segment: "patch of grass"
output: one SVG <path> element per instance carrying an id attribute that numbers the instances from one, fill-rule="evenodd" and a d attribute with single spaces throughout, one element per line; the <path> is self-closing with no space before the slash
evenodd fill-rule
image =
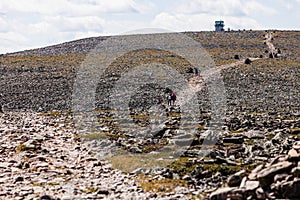
<path id="1" fill-rule="evenodd" d="M 168 140 L 164 139 L 159 143 L 157 144 L 149 144 L 142 147 L 142 151 L 146 153 L 153 152 L 151 151 L 156 151 L 164 147 L 164 146 L 169 144 Z"/>
<path id="2" fill-rule="evenodd" d="M 175 188 L 178 187 L 185 187 L 187 186 L 187 182 L 183 180 L 175 179 L 168 179 L 156 180 L 152 180 L 151 178 L 143 176 L 139 176 L 141 177 L 137 180 L 142 189 L 146 192 L 163 193 L 167 193 L 174 192 Z"/>
<path id="3" fill-rule="evenodd" d="M 204 171 L 206 170 L 210 171 L 214 173 L 219 172 L 223 175 L 228 175 L 233 174 L 243 169 L 242 168 L 241 166 L 234 166 L 215 164 L 201 164 L 200 166 L 202 167 Z"/>
<path id="4" fill-rule="evenodd" d="M 69 116 L 73 113 L 72 112 L 71 110 L 67 110 L 63 111 L 53 110 L 54 111 L 49 111 L 43 114 L 43 115 L 56 119 L 54 118 L 59 118 L 65 116 Z"/>
<path id="5" fill-rule="evenodd" d="M 127 154 L 123 153 L 125 154 L 120 154 L 116 156 L 112 157 L 108 159 L 111 163 L 113 167 L 119 169 L 124 172 L 131 172 L 138 168 L 148 169 L 158 167 L 167 167 L 174 160 L 169 158 L 170 154 L 169 153 L 151 154 L 153 153 L 143 154 Z"/>
<path id="6" fill-rule="evenodd" d="M 74 137 L 79 138 L 81 138 L 89 141 L 92 140 L 99 140 L 106 139 L 107 137 L 105 132 L 92 132 L 94 133 L 80 134 L 73 137 L 76 138 Z"/>
<path id="7" fill-rule="evenodd" d="M 98 191 L 98 189 L 94 187 L 88 187 L 82 191 L 87 194 L 91 193 L 94 193 Z"/>
<path id="8" fill-rule="evenodd" d="M 294 128 L 289 129 L 292 131 L 300 131 L 300 128 L 296 127 Z"/>
<path id="9" fill-rule="evenodd" d="M 254 145 L 255 140 L 253 139 L 249 139 L 244 142 L 249 145 Z"/>
<path id="10" fill-rule="evenodd" d="M 181 113 L 169 112 L 168 111 L 168 116 L 171 117 L 181 117 Z"/>
<path id="11" fill-rule="evenodd" d="M 193 162 L 190 158 L 182 157 L 177 159 L 172 163 L 168 166 L 176 172 L 181 176 L 187 175 L 188 174 L 192 172 L 195 168 L 196 167 L 201 167 L 203 171 L 207 170 L 213 173 L 219 172 L 223 175 L 228 175 L 233 174 L 243 169 L 244 169 L 248 172 L 249 172 L 254 169 L 257 165 L 262 164 L 260 163 L 251 164 L 245 165 L 239 165 L 233 166 L 222 164 L 214 164 L 216 163 L 208 164 L 201 164 Z"/>
<path id="12" fill-rule="evenodd" d="M 22 144 L 21 144 L 15 148 L 15 150 L 17 153 L 29 150 L 26 145 Z"/>
<path id="13" fill-rule="evenodd" d="M 34 146 L 27 146 L 22 143 L 20 145 L 15 148 L 15 150 L 17 153 L 25 151 L 31 151 L 36 150 L 36 147 Z"/>
<path id="14" fill-rule="evenodd" d="M 191 163 L 190 158 L 186 157 L 181 157 L 175 160 L 175 161 L 171 163 L 169 167 L 173 170 L 177 172 L 179 175 L 183 176 L 190 173 L 195 169 L 196 165 L 192 162 Z"/>
<path id="15" fill-rule="evenodd" d="M 232 130 L 230 131 L 232 135 L 233 134 L 237 134 L 245 132 L 244 131 L 244 129 L 239 129 L 237 130 Z"/>
<path id="16" fill-rule="evenodd" d="M 93 133 L 81 134 L 74 136 L 74 140 L 77 140 L 81 138 L 89 141 L 94 140 L 112 139 L 125 138 L 129 138 L 125 135 L 120 135 L 114 134 L 110 132 L 91 132 Z"/>
<path id="17" fill-rule="evenodd" d="M 51 182 L 47 183 L 48 186 L 55 186 L 59 185 L 59 183 Z"/>

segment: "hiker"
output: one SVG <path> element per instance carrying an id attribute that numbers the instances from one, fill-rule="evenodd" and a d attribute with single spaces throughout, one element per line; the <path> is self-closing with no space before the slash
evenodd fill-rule
<path id="1" fill-rule="evenodd" d="M 173 91 L 171 94 L 171 98 L 173 105 L 175 105 L 176 97 L 175 93 Z"/>
<path id="2" fill-rule="evenodd" d="M 168 104 L 170 106 L 171 106 L 171 102 L 172 98 L 171 93 L 167 96 Z"/>
<path id="3" fill-rule="evenodd" d="M 200 70 L 196 67 L 194 67 L 194 74 L 197 75 L 198 75 L 199 71 Z"/>
<path id="4" fill-rule="evenodd" d="M 164 93 L 165 91 L 165 95 L 167 93 L 171 93 L 172 91 L 170 88 L 166 87 Z"/>

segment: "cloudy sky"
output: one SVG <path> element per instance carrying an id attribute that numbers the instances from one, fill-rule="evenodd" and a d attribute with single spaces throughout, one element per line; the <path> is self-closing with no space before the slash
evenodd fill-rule
<path id="1" fill-rule="evenodd" d="M 4 53 L 40 47 L 92 36 L 111 35 L 116 35 L 133 30 L 147 28 L 161 28 L 173 31 L 189 31 L 214 30 L 214 21 L 221 19 L 225 21 L 226 28 L 236 29 L 285 29 L 300 30 L 300 0 L 265 0 L 261 1 L 257 0 L 0 0 L 0 53 Z"/>

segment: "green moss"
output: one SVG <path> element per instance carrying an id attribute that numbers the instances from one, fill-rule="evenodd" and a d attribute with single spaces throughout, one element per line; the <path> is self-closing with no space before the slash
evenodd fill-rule
<path id="1" fill-rule="evenodd" d="M 201 164 L 203 165 L 199 165 L 203 168 L 204 172 L 206 170 L 210 171 L 214 173 L 219 172 L 223 175 L 228 175 L 233 174 L 243 169 L 242 168 L 241 166 L 234 166 L 215 164 Z"/>
<path id="2" fill-rule="evenodd" d="M 80 138 L 87 140 L 101 140 L 107 138 L 105 132 L 92 132 L 94 133 L 82 134 L 81 134 L 74 136 L 75 139 Z"/>
<path id="3" fill-rule="evenodd" d="M 169 142 L 167 141 L 169 140 L 163 139 L 159 142 L 161 143 L 153 144 L 144 145 L 142 148 L 142 151 L 145 153 L 150 153 L 148 152 L 156 151 L 163 148 L 166 144 L 167 146 Z"/>
<path id="4" fill-rule="evenodd" d="M 239 129 L 237 130 L 232 130 L 231 133 L 234 134 L 243 133 L 244 131 L 244 129 Z"/>
<path id="5" fill-rule="evenodd" d="M 162 153 L 158 155 L 159 154 L 149 154 L 151 153 L 143 154 L 127 154 L 123 152 L 123 154 L 119 154 L 108 159 L 111 163 L 113 167 L 119 169 L 124 172 L 131 172 L 138 168 L 148 169 L 158 167 L 166 167 L 170 164 L 172 163 L 173 159 L 168 158 L 170 156 L 167 152 L 165 155 Z"/>
<path id="6" fill-rule="evenodd" d="M 21 144 L 15 148 L 16 153 L 17 152 L 20 152 L 29 150 L 26 145 L 22 144 Z"/>
<path id="7" fill-rule="evenodd" d="M 177 159 L 169 165 L 169 167 L 178 173 L 178 174 L 182 176 L 190 173 L 195 169 L 196 165 L 192 162 L 191 163 L 190 158 L 185 157 L 181 157 Z"/>
<path id="8" fill-rule="evenodd" d="M 255 140 L 253 139 L 247 139 L 249 140 L 245 140 L 245 143 L 249 145 L 254 145 Z"/>
<path id="9" fill-rule="evenodd" d="M 153 181 L 151 177 L 140 176 L 137 180 L 142 189 L 146 192 L 163 193 L 167 193 L 174 192 L 175 188 L 178 187 L 185 187 L 187 186 L 187 182 L 183 180 L 175 179 L 170 179 L 154 180 Z"/>
<path id="10" fill-rule="evenodd" d="M 51 182 L 47 183 L 48 185 L 49 186 L 55 186 L 59 185 L 59 183 Z"/>
<path id="11" fill-rule="evenodd" d="M 216 163 L 208 164 L 200 164 L 193 161 L 189 158 L 183 157 L 177 159 L 172 163 L 168 166 L 176 172 L 181 176 L 183 176 L 192 172 L 195 168 L 196 167 L 200 167 L 204 171 L 208 170 L 209 171 L 213 173 L 219 172 L 223 175 L 228 175 L 233 174 L 243 169 L 244 169 L 249 172 L 254 169 L 257 165 L 262 164 L 260 163 L 246 165 L 242 165 L 244 164 L 234 166 L 222 164 L 214 164 Z"/>
<path id="12" fill-rule="evenodd" d="M 49 118 L 55 119 L 63 117 L 67 117 L 72 115 L 73 111 L 71 110 L 52 110 L 54 111 L 50 111 L 43 113 L 41 113 L 42 116 L 51 117 Z M 70 123 L 69 119 L 68 121 L 64 121 L 65 125 L 66 124 Z M 59 125 L 57 124 L 53 125 L 56 127 Z"/>
<path id="13" fill-rule="evenodd" d="M 74 136 L 74 140 L 77 140 L 81 138 L 87 140 L 95 140 L 110 139 L 127 138 L 129 138 L 125 135 L 120 135 L 114 134 L 110 132 L 91 132 L 93 133 L 81 134 Z"/>
<path id="14" fill-rule="evenodd" d="M 82 191 L 87 194 L 92 193 L 94 193 L 98 191 L 98 189 L 94 187 L 88 187 L 84 190 Z"/>

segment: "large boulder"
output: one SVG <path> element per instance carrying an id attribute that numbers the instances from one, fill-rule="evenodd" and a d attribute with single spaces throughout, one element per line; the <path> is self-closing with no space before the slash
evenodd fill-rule
<path id="1" fill-rule="evenodd" d="M 267 188 L 273 183 L 274 177 L 276 174 L 285 173 L 289 173 L 293 166 L 293 163 L 286 161 L 282 162 L 280 162 L 276 164 L 270 166 L 260 171 L 257 176 L 259 183 L 262 188 Z"/>

